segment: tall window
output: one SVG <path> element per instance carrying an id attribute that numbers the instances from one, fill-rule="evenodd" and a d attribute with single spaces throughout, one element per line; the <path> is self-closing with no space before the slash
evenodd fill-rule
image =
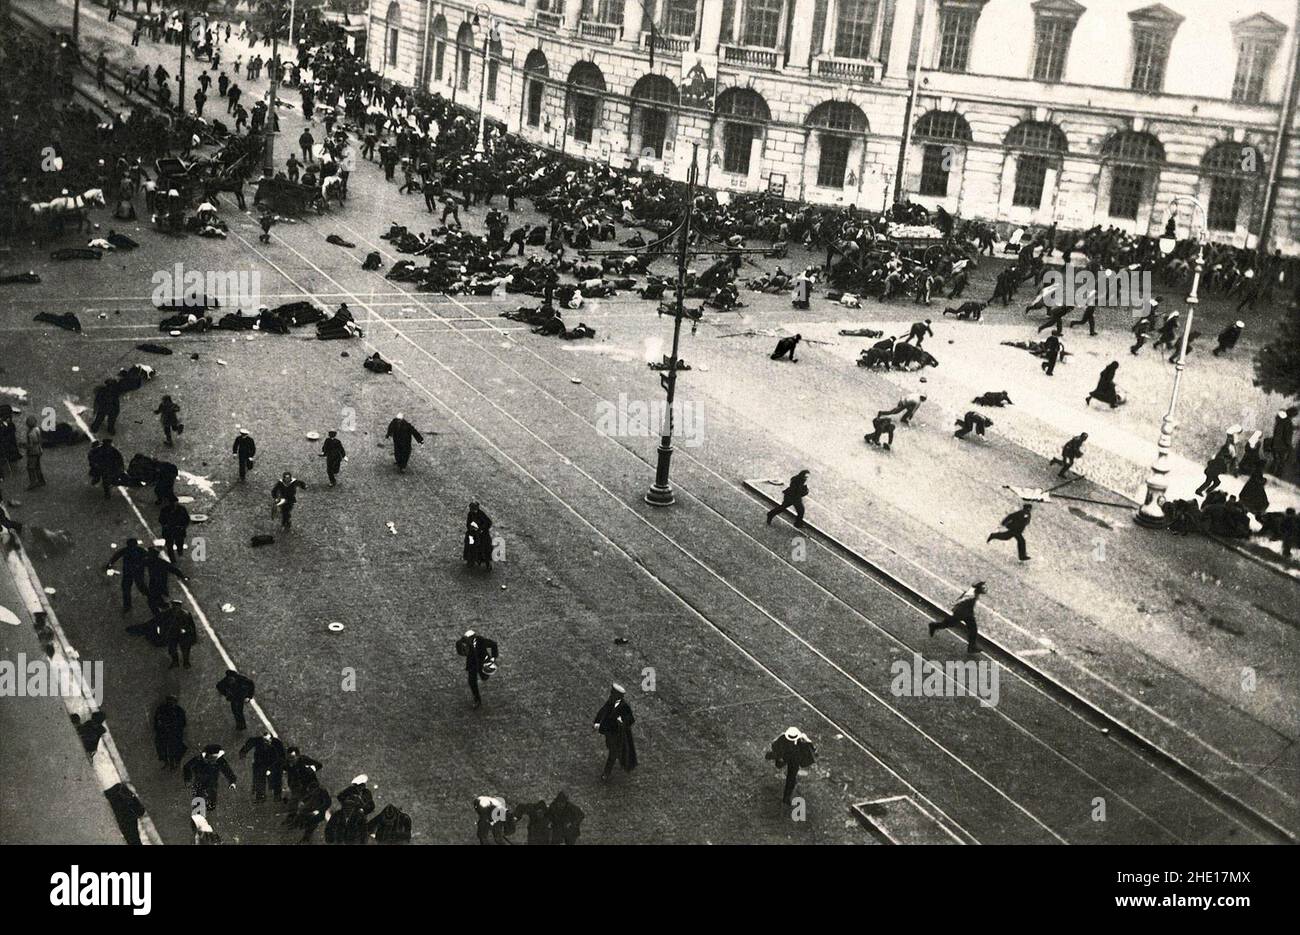
<path id="1" fill-rule="evenodd" d="M 1033 79 L 1044 82 L 1058 82 L 1062 78 L 1072 36 L 1076 23 L 1075 19 L 1061 16 L 1039 15 L 1036 20 L 1033 71 Z"/>
<path id="2" fill-rule="evenodd" d="M 583 0 L 581 13 L 583 21 L 622 25 L 624 12 L 624 0 Z"/>
<path id="3" fill-rule="evenodd" d="M 738 174 L 748 174 L 752 144 L 756 134 L 756 128 L 751 124 L 728 122 L 723 129 L 723 168 L 726 172 Z"/>
<path id="4" fill-rule="evenodd" d="M 398 2 L 391 2 L 387 9 L 384 35 L 385 39 L 385 58 L 389 66 L 396 66 L 398 62 L 398 51 L 401 21 L 401 11 Z"/>
<path id="5" fill-rule="evenodd" d="M 1158 92 L 1162 90 L 1167 65 L 1172 34 L 1166 30 L 1157 28 L 1135 27 L 1133 35 L 1134 51 L 1134 60 L 1131 86 L 1134 90 L 1148 92 Z"/>
<path id="6" fill-rule="evenodd" d="M 489 101 L 495 102 L 497 95 L 497 88 L 499 68 L 499 62 L 494 58 L 489 61 L 487 71 L 487 77 L 486 96 Z"/>
<path id="7" fill-rule="evenodd" d="M 536 127 L 540 125 L 543 99 L 545 84 L 541 79 L 533 78 L 528 82 L 527 103 L 527 122 L 529 126 Z"/>
<path id="8" fill-rule="evenodd" d="M 667 0 L 662 29 L 665 33 L 672 36 L 692 36 L 695 30 L 696 12 L 696 0 Z"/>
<path id="9" fill-rule="evenodd" d="M 836 19 L 834 53 L 836 57 L 855 59 L 868 59 L 871 55 L 871 44 L 874 31 L 878 4 L 877 0 L 839 0 Z"/>
<path id="10" fill-rule="evenodd" d="M 829 188 L 844 188 L 849 155 L 852 141 L 844 137 L 822 133 L 820 137 L 820 154 L 817 181 L 817 186 Z"/>
<path id="11" fill-rule="evenodd" d="M 445 60 L 446 44 L 444 40 L 440 39 L 435 43 L 434 62 L 434 69 L 435 79 L 441 83 L 444 74 Z"/>
<path id="12" fill-rule="evenodd" d="M 779 30 L 784 3 L 783 0 L 745 0 L 743 15 L 742 34 L 742 45 L 766 48 L 777 48 L 779 40 Z"/>
<path id="13" fill-rule="evenodd" d="M 656 158 L 662 158 L 663 152 L 663 147 L 667 132 L 668 115 L 665 111 L 654 109 L 644 109 L 642 113 L 642 123 L 641 144 L 642 148 L 649 148 L 653 150 Z"/>
<path id="14" fill-rule="evenodd" d="M 948 162 L 951 148 L 936 144 L 929 144 L 924 146 L 919 191 L 920 195 L 945 197 L 948 193 L 949 173 Z"/>
<path id="15" fill-rule="evenodd" d="M 939 70 L 953 72 L 964 72 L 968 70 L 970 52 L 973 36 L 980 11 L 978 7 L 953 4 L 942 6 L 939 22 L 939 52 L 937 66 Z"/>
<path id="16" fill-rule="evenodd" d="M 1015 181 L 1013 196 L 1013 205 L 1038 209 L 1042 202 L 1048 166 L 1048 158 L 1043 156 L 1023 154 L 1017 157 Z"/>
<path id="17" fill-rule="evenodd" d="M 1207 222 L 1210 229 L 1222 231 L 1235 231 L 1240 210 L 1244 186 L 1242 178 L 1234 177 L 1215 177 L 1212 182 L 1207 214 Z"/>
<path id="18" fill-rule="evenodd" d="M 459 73 L 459 89 L 462 91 L 468 91 L 470 86 L 471 60 L 471 49 L 468 45 L 459 47 L 460 72 Z"/>
<path id="19" fill-rule="evenodd" d="M 1232 91 L 1232 101 L 1241 103 L 1256 104 L 1264 101 L 1266 83 L 1276 55 L 1278 46 L 1274 40 L 1255 37 L 1246 37 L 1238 40 L 1237 46 L 1238 54 L 1237 64 Z"/>
<path id="20" fill-rule="evenodd" d="M 1109 208 L 1109 215 L 1114 218 L 1127 219 L 1136 219 L 1148 171 L 1140 166 L 1126 165 L 1115 165 L 1112 170 L 1112 183 Z"/>
<path id="21" fill-rule="evenodd" d="M 587 94 L 573 94 L 572 98 L 573 124 L 573 137 L 580 142 L 591 143 L 596 120 L 597 98 Z"/>

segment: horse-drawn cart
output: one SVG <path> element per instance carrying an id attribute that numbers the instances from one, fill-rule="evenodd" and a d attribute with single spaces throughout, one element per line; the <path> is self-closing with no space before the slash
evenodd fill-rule
<path id="1" fill-rule="evenodd" d="M 155 160 L 155 167 L 157 174 L 157 191 L 165 195 L 172 190 L 177 191 L 182 202 L 188 205 L 194 196 L 196 187 L 192 167 L 181 159 L 174 157 L 166 157 Z"/>
<path id="2" fill-rule="evenodd" d="M 264 205 L 274 212 L 289 214 L 301 213 L 311 206 L 319 213 L 323 212 L 326 206 L 320 189 L 280 178 L 264 177 L 258 183 L 253 201 L 254 205 Z"/>

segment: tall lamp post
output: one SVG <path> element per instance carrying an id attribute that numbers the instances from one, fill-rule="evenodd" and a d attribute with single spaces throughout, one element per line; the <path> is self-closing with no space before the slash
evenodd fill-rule
<path id="1" fill-rule="evenodd" d="M 264 125 L 263 164 L 266 175 L 273 176 L 275 168 L 274 145 L 279 129 L 277 96 L 281 67 L 278 58 L 278 37 L 281 15 L 284 8 L 283 0 L 265 0 L 265 6 L 271 17 L 272 57 L 270 64 L 269 106 Z"/>
<path id="2" fill-rule="evenodd" d="M 1170 201 L 1170 219 L 1174 219 L 1176 207 L 1180 204 L 1190 205 L 1193 210 L 1193 233 L 1198 242 L 1191 290 L 1186 299 L 1188 310 L 1175 367 L 1175 372 L 1169 407 L 1162 420 L 1156 457 L 1146 482 L 1145 502 L 1135 515 L 1135 521 L 1149 528 L 1163 528 L 1171 523 L 1163 508 L 1168 487 L 1169 465 L 1174 432 L 1177 426 L 1176 413 L 1189 338 L 1198 301 L 1198 289 L 1205 262 L 1205 232 L 1207 228 L 1206 211 L 1199 201 L 1189 196 L 1177 196 Z M 1201 218 L 1200 236 L 1196 236 L 1195 216 L 1199 210 Z M 1172 252 L 1173 243 L 1166 248 L 1162 239 L 1162 252 Z"/>
<path id="3" fill-rule="evenodd" d="M 478 135 L 475 152 L 482 155 L 485 151 L 485 140 L 486 118 L 485 111 L 486 91 L 491 51 L 491 42 L 495 28 L 493 24 L 489 8 L 483 4 L 478 4 L 472 24 L 477 28 L 482 21 L 487 23 L 483 46 L 483 59 L 481 71 L 479 106 Z"/>
<path id="4" fill-rule="evenodd" d="M 687 204 L 679 235 L 677 280 L 676 285 L 673 337 L 671 355 L 667 360 L 668 372 L 660 376 L 661 384 L 666 392 L 665 430 L 658 448 L 657 464 L 654 482 L 643 499 L 652 506 L 667 506 L 674 503 L 675 499 L 670 480 L 670 470 L 673 451 L 673 407 L 678 371 L 678 352 L 684 309 L 684 295 L 688 256 L 689 241 L 698 173 L 698 144 L 694 144 L 688 177 Z"/>

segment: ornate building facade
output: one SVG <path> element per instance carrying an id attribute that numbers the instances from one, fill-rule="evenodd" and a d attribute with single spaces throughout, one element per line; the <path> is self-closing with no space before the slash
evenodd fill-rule
<path id="1" fill-rule="evenodd" d="M 436 0 L 371 0 L 368 48 L 371 66 L 387 78 L 448 96 L 528 139 L 563 152 L 620 166 L 642 165 L 683 180 L 697 145 L 701 180 L 709 187 L 737 192 L 764 190 L 795 200 L 881 209 L 901 190 L 910 199 L 962 215 L 1013 224 L 1112 225 L 1138 232 L 1159 231 L 1175 196 L 1193 196 L 1205 209 L 1205 223 L 1214 239 L 1254 247 L 1267 227 L 1266 244 L 1300 253 L 1300 157 L 1293 142 L 1300 0 L 748 0 L 502 0 L 473 4 Z M 1181 230 L 1193 223 L 1189 206 L 1178 209 Z"/>

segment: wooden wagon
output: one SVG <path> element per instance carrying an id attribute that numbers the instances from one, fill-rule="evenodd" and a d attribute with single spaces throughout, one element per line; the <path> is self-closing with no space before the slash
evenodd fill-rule
<path id="1" fill-rule="evenodd" d="M 319 189 L 284 179 L 269 177 L 264 177 L 259 181 L 253 201 L 254 205 L 264 205 L 276 213 L 294 214 L 301 213 L 310 207 L 315 208 L 318 213 L 325 211 L 324 197 Z"/>

